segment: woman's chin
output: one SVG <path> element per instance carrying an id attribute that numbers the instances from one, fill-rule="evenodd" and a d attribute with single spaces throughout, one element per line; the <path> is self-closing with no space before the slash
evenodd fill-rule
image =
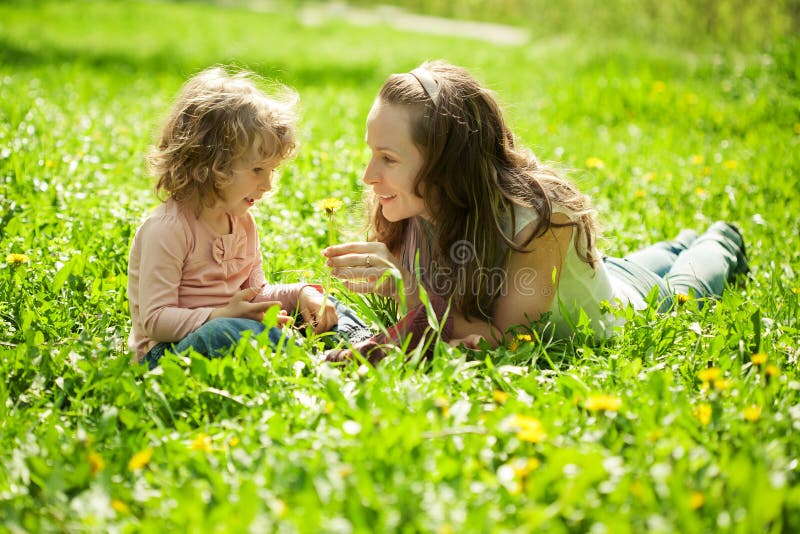
<path id="1" fill-rule="evenodd" d="M 422 217 L 427 219 L 425 211 L 417 212 L 409 210 L 401 211 L 393 210 L 389 207 L 387 210 L 387 206 L 383 206 L 381 210 L 382 215 L 387 221 L 395 223 L 418 216 L 422 216 Z"/>

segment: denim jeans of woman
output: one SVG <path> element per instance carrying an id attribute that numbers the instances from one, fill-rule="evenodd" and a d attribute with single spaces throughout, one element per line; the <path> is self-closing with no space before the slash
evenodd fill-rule
<path id="1" fill-rule="evenodd" d="M 675 294 L 694 295 L 702 307 L 703 299 L 720 297 L 726 285 L 734 276 L 748 272 L 743 239 L 737 228 L 724 222 L 715 222 L 702 236 L 691 230 L 682 230 L 674 240 L 660 242 L 621 258 L 605 257 L 607 269 L 625 280 L 645 298 L 655 286 L 659 289 L 660 311 L 671 309 Z"/>

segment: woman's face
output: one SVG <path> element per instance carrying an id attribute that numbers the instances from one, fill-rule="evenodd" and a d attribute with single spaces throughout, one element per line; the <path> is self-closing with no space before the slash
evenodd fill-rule
<path id="1" fill-rule="evenodd" d="M 423 155 L 414 143 L 411 134 L 411 114 L 408 108 L 398 105 L 385 104 L 378 99 L 372 106 L 367 119 L 366 141 L 371 150 L 371 157 L 363 176 L 364 183 L 371 187 L 381 206 L 383 216 L 392 223 L 417 216 L 429 217 L 423 199 L 414 193 L 414 183 L 424 162 Z"/>

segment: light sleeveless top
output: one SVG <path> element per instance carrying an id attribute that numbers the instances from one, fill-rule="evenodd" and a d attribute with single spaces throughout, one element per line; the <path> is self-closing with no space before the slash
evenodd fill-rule
<path id="1" fill-rule="evenodd" d="M 573 333 L 572 325 L 576 325 L 580 317 L 580 310 L 583 310 L 589 319 L 596 338 L 606 338 L 613 335 L 614 327 L 624 323 L 624 319 L 616 317 L 611 313 L 603 312 L 601 308 L 601 302 L 625 304 L 632 303 L 636 309 L 645 308 L 645 303 L 639 293 L 624 280 L 617 278 L 607 269 L 604 261 L 598 261 L 595 269 L 579 257 L 577 247 L 587 245 L 578 243 L 578 232 L 573 228 L 572 241 L 568 249 L 560 274 L 557 290 L 550 311 L 549 323 L 545 328 L 545 332 L 553 331 L 556 338 L 567 338 Z M 515 227 L 513 235 L 515 239 L 525 227 L 538 219 L 538 215 L 534 209 L 515 205 Z M 552 212 L 566 215 L 570 220 L 574 220 L 570 213 L 562 207 L 552 204 Z M 595 257 L 603 257 L 595 251 Z"/>

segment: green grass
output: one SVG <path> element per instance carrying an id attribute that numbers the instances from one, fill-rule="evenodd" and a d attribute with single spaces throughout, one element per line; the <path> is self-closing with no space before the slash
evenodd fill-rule
<path id="1" fill-rule="evenodd" d="M 0 375 L 0 531 L 154 530 L 319 532 L 390 531 L 793 531 L 800 529 L 800 379 L 797 368 L 800 355 L 800 51 L 797 41 L 777 41 L 755 53 L 701 53 L 684 47 L 649 44 L 624 35 L 590 40 L 569 32 L 515 48 L 335 23 L 313 28 L 300 25 L 293 13 L 259 13 L 184 3 L 0 3 Z M 154 374 L 129 364 L 125 346 L 129 325 L 125 290 L 128 247 L 137 223 L 155 203 L 143 156 L 175 92 L 190 74 L 210 64 L 233 62 L 295 87 L 302 97 L 302 144 L 298 157 L 285 167 L 277 195 L 257 208 L 266 268 L 274 280 L 327 279 L 319 251 L 327 244 L 327 221 L 312 203 L 333 195 L 348 205 L 335 219 L 342 237 L 360 235 L 364 118 L 384 76 L 441 57 L 467 67 L 498 93 L 520 138 L 544 159 L 560 161 L 595 200 L 605 227 L 604 252 L 617 256 L 688 227 L 702 229 L 715 219 L 735 220 L 745 233 L 755 277 L 746 287 L 727 291 L 722 301 L 699 312 L 691 303 L 670 314 L 636 313 L 615 341 L 598 346 L 521 342 L 519 346 L 470 355 L 441 345 L 430 366 L 404 365 L 399 354 L 377 368 L 337 370 L 321 363 L 316 341 L 275 354 L 260 338 L 242 343 L 232 358 L 168 357 Z M 520 439 L 511 424 L 515 415 L 541 420 L 547 437 L 533 443 Z M 590 411 L 585 402 L 599 392 L 622 399 L 616 411 Z M 726 389 L 704 389 L 697 372 L 710 366 L 721 369 Z M 142 450 L 153 454 L 140 470 L 128 463 Z M 757 422 L 742 416 L 751 405 L 762 409 Z M 750 355 L 765 352 L 769 362 L 755 366 Z M 30 259 L 15 266 L 6 257 L 14 252 Z M 604 165 L 587 168 L 588 158 L 598 158 Z"/>

